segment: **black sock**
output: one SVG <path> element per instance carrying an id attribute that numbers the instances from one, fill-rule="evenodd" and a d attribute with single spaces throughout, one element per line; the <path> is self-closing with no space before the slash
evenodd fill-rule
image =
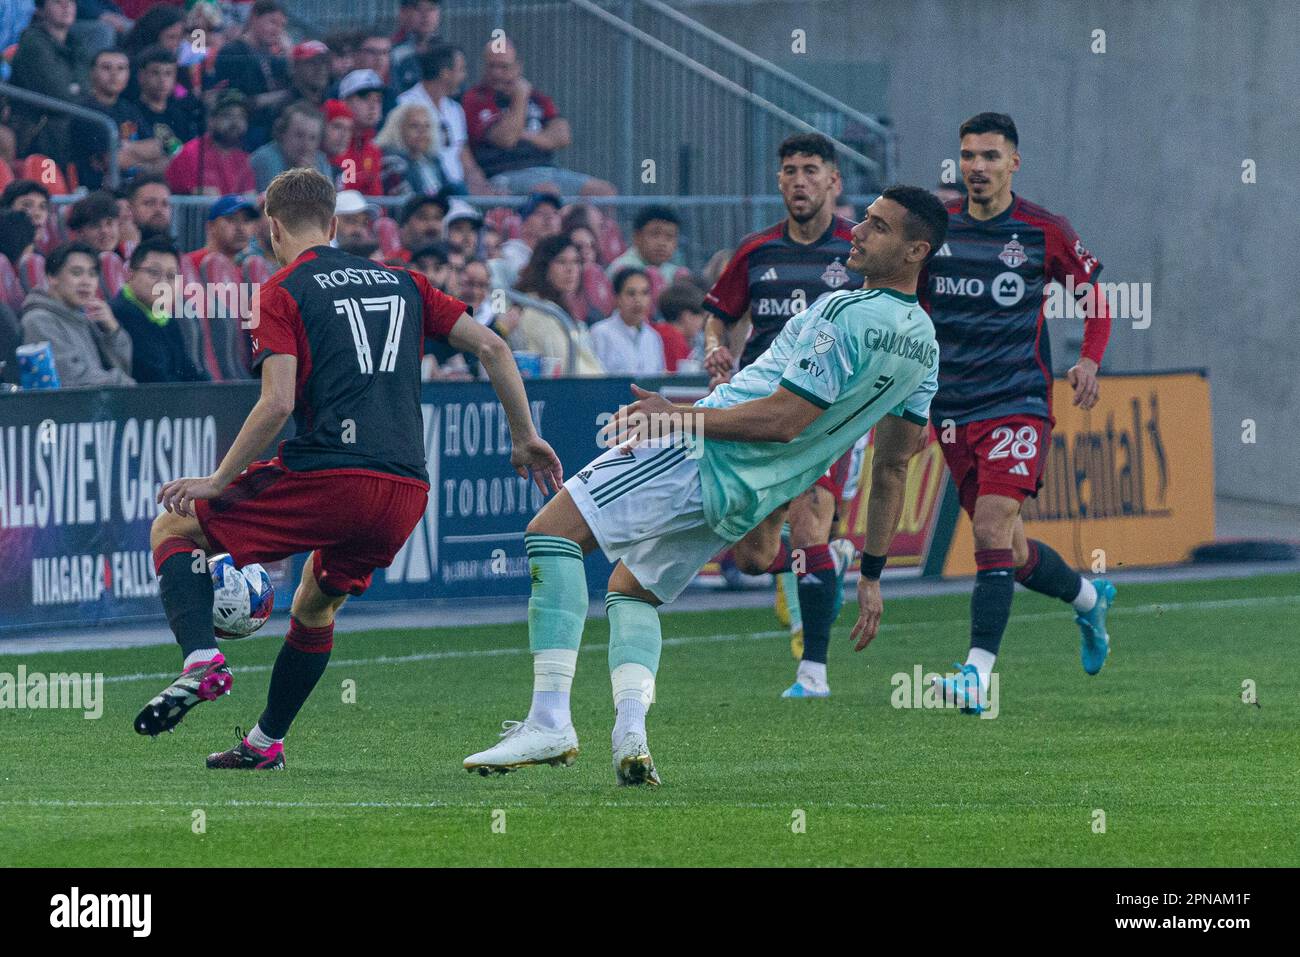
<path id="1" fill-rule="evenodd" d="M 986 650 L 993 655 L 997 654 L 1009 618 L 1014 592 L 1013 559 L 1011 549 L 989 549 L 976 551 L 977 574 L 975 586 L 971 599 L 971 647 Z"/>
<path id="2" fill-rule="evenodd" d="M 290 630 L 275 662 L 268 692 L 267 705 L 258 722 L 260 730 L 270 738 L 284 739 L 291 725 L 324 672 L 332 649 L 333 624 L 320 628 L 306 628 L 295 618 L 291 618 Z"/>
<path id="3" fill-rule="evenodd" d="M 1016 580 L 1026 587 L 1045 595 L 1070 603 L 1078 597 L 1082 584 L 1082 575 L 1067 564 L 1061 556 L 1047 544 L 1031 539 L 1028 543 L 1028 557 L 1026 563 L 1016 571 Z"/>
<path id="4" fill-rule="evenodd" d="M 826 664 L 831 631 L 834 622 L 834 605 L 836 589 L 836 575 L 833 567 L 807 572 L 798 579 L 798 593 L 803 624 L 804 646 L 802 660 Z"/>
<path id="5" fill-rule="evenodd" d="M 213 622 L 214 588 L 205 558 L 196 559 L 190 551 L 177 551 L 163 561 L 158 571 L 160 594 L 166 616 L 184 655 L 188 657 L 192 652 L 216 646 Z M 203 571 L 195 572 L 193 566 L 197 563 L 201 565 Z"/>

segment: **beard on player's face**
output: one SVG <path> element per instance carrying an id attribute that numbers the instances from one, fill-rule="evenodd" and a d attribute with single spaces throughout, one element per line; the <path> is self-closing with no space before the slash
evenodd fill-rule
<path id="1" fill-rule="evenodd" d="M 787 203 L 787 209 L 789 214 L 794 221 L 802 225 L 816 218 L 825 206 L 825 196 L 820 200 L 806 199 L 801 211 L 797 211 Z"/>

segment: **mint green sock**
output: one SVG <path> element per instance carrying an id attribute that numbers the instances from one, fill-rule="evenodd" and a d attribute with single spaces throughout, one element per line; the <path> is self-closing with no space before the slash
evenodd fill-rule
<path id="1" fill-rule="evenodd" d="M 608 656 L 614 702 L 618 716 L 616 737 L 630 719 L 643 726 L 645 711 L 654 700 L 654 688 L 662 645 L 660 621 L 656 607 L 643 600 L 612 591 L 605 599 L 610 626 L 610 638 Z"/>
<path id="2" fill-rule="evenodd" d="M 534 653 L 553 650 L 578 652 L 589 603 L 582 549 L 575 542 L 562 538 L 538 534 L 525 534 L 525 545 L 532 583 L 528 612 L 530 650 Z"/>

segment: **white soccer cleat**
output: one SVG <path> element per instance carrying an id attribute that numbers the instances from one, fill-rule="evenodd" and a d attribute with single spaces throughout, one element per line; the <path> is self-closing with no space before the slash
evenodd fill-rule
<path id="1" fill-rule="evenodd" d="M 628 731 L 613 749 L 613 764 L 618 786 L 636 786 L 647 785 L 655 787 L 659 786 L 661 781 L 650 754 L 645 734 L 638 731 Z"/>
<path id="2" fill-rule="evenodd" d="M 525 721 L 503 721 L 501 740 L 491 748 L 468 756 L 463 763 L 467 771 L 477 771 L 484 776 L 493 773 L 504 774 L 524 766 L 546 764 L 557 766 L 573 764 L 579 752 L 577 734 L 571 724 L 562 729 L 551 729 Z"/>

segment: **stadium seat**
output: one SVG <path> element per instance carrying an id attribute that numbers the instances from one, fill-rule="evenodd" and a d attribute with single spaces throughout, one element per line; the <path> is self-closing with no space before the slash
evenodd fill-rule
<path id="1" fill-rule="evenodd" d="M 119 256 L 111 251 L 106 251 L 99 254 L 100 271 L 99 288 L 100 295 L 105 301 L 109 301 L 117 295 L 125 281 L 125 265 Z"/>
<path id="2" fill-rule="evenodd" d="M 21 313 L 21 307 L 26 294 L 17 272 L 6 256 L 0 254 L 0 301 L 8 305 L 18 313 Z"/>
<path id="3" fill-rule="evenodd" d="M 374 234 L 379 243 L 381 254 L 386 258 L 397 255 L 400 251 L 402 246 L 398 224 L 391 218 L 387 216 L 381 216 L 374 222 Z"/>
<path id="4" fill-rule="evenodd" d="M 25 294 L 35 289 L 45 290 L 47 286 L 45 270 L 45 257 L 37 252 L 32 252 L 20 258 L 18 265 L 18 276 Z"/>
<path id="5" fill-rule="evenodd" d="M 600 219 L 596 235 L 599 259 L 606 264 L 612 262 L 624 253 L 628 247 L 627 243 L 615 219 L 611 216 L 602 215 L 598 209 L 594 215 Z"/>
<path id="6" fill-rule="evenodd" d="M 4 160 L 0 159 L 0 190 L 3 190 L 8 184 L 14 180 L 14 175 L 10 167 Z"/>
<path id="7" fill-rule="evenodd" d="M 20 178 L 31 179 L 43 185 L 52 196 L 70 194 L 70 190 L 64 173 L 53 160 L 42 154 L 34 153 L 22 159 L 19 163 Z"/>
<path id="8" fill-rule="evenodd" d="M 503 241 L 513 238 L 517 238 L 520 230 L 521 220 L 517 213 L 509 207 L 495 207 L 484 213 L 484 221 L 486 225 L 497 231 Z"/>

